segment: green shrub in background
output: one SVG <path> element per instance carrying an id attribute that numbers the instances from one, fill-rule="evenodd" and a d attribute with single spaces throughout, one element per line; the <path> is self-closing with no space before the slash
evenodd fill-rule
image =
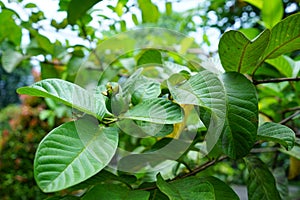
<path id="1" fill-rule="evenodd" d="M 51 128 L 51 127 L 56 126 L 67 120 L 65 117 L 67 113 L 64 113 L 64 118 L 59 119 L 55 115 L 53 126 L 49 126 L 48 120 L 41 120 L 41 112 L 47 111 L 48 105 L 39 98 L 23 95 L 21 97 L 22 101 L 22 105 L 10 105 L 0 111 L 0 155 L 1 153 L 0 162 L 0 197 L 5 200 L 12 199 L 43 199 L 49 195 L 44 194 L 37 186 L 34 180 L 33 173 L 33 161 L 36 149 L 39 142 L 47 133 Z"/>

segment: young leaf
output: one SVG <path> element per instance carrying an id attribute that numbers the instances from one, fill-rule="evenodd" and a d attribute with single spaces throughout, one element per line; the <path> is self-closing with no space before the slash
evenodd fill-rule
<path id="1" fill-rule="evenodd" d="M 33 85 L 26 87 L 21 87 L 16 91 L 20 94 L 25 94 L 35 96 L 43 97 L 47 97 L 52 99 L 57 100 L 65 104 L 65 105 L 73 107 L 81 111 L 94 116 L 101 120 L 106 115 L 112 115 L 106 110 L 105 104 L 104 97 L 100 94 L 96 96 L 93 95 L 79 86 L 69 82 L 63 80 L 57 79 L 46 79 L 33 84 Z"/>
<path id="2" fill-rule="evenodd" d="M 155 123 L 162 124 L 172 124 L 181 122 L 183 118 L 183 111 L 179 105 L 172 102 L 166 99 L 158 98 L 154 99 L 150 99 L 146 100 L 130 109 L 125 113 L 124 114 L 119 116 L 120 119 L 129 119 L 138 120 Z"/>
<path id="3" fill-rule="evenodd" d="M 225 123 L 223 131 L 222 142 L 223 150 L 229 157 L 233 158 L 237 158 L 242 157 L 248 154 L 254 143 L 256 139 L 257 130 L 258 124 L 258 101 L 255 88 L 251 82 L 244 76 L 238 73 L 230 72 L 223 74 L 222 78 L 224 83 L 226 95 L 226 102 L 225 102 L 227 110 Z"/>
<path id="4" fill-rule="evenodd" d="M 232 30 L 224 33 L 220 40 L 219 45 L 219 52 L 220 58 L 222 65 L 226 71 L 237 71 L 235 72 L 245 73 L 250 70 L 254 69 L 258 60 L 263 53 L 268 43 L 270 32 L 269 30 L 266 30 L 260 34 L 257 38 L 251 41 L 241 32 Z"/>
<path id="5" fill-rule="evenodd" d="M 81 18 L 86 12 L 96 4 L 103 0 L 88 0 L 84 1 L 78 0 L 71 0 L 69 4 L 68 11 L 67 10 L 68 15 L 67 17 L 69 24 L 75 24 L 77 20 Z"/>
<path id="6" fill-rule="evenodd" d="M 106 200 L 110 199 L 115 200 L 148 200 L 150 196 L 150 193 L 146 191 L 136 190 L 131 190 L 122 186 L 114 184 L 99 184 L 95 186 L 83 196 L 82 200 L 97 200 L 101 199 Z"/>
<path id="7" fill-rule="evenodd" d="M 248 199 L 251 200 L 263 199 L 268 200 L 279 200 L 281 199 L 279 193 L 276 188 L 276 185 L 274 177 L 267 167 L 258 157 L 253 156 L 249 156 L 245 158 L 245 160 L 249 173 L 249 177 L 247 183 L 248 195 Z"/>
<path id="8" fill-rule="evenodd" d="M 278 0 L 266 1 L 267 0 L 263 1 L 263 7 L 261 10 L 261 17 L 266 28 L 271 28 L 275 25 L 282 19 L 284 12 L 284 8 L 282 0 Z"/>
<path id="9" fill-rule="evenodd" d="M 285 147 L 287 150 L 291 150 L 293 148 L 295 141 L 295 135 L 294 131 L 287 127 L 283 125 L 276 123 L 271 122 L 267 122 L 263 124 L 258 128 L 258 139 L 269 141 L 277 142 L 278 143 Z"/>
<path id="10" fill-rule="evenodd" d="M 262 58 L 264 58 L 261 60 L 272 59 L 270 58 L 275 58 L 283 54 L 287 53 L 300 49 L 300 13 L 299 13 L 292 15 L 284 19 L 276 25 L 271 29 L 271 33 L 269 41 L 270 41 L 266 49 Z"/>
<path id="11" fill-rule="evenodd" d="M 194 177 L 190 177 L 183 179 L 178 180 L 171 183 L 166 183 L 168 182 L 164 181 L 160 174 L 157 177 L 157 185 L 160 190 L 161 191 L 168 196 L 170 200 L 182 200 L 191 199 L 196 200 L 211 199 L 215 199 L 214 190 L 213 186 L 208 182 L 206 181 L 202 181 L 199 179 Z"/>
<path id="12" fill-rule="evenodd" d="M 38 147 L 34 162 L 34 175 L 38 185 L 45 192 L 52 192 L 61 190 L 79 183 L 89 178 L 97 173 L 107 165 L 113 156 L 117 148 L 118 140 L 118 133 L 116 129 L 110 128 L 99 128 L 95 121 L 95 120 L 81 119 L 79 120 L 66 123 L 52 130 L 42 141 Z"/>

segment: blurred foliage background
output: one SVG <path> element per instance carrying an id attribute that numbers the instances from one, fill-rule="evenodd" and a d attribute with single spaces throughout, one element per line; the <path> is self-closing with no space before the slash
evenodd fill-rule
<path id="1" fill-rule="evenodd" d="M 115 34 L 141 27 L 158 27 L 170 29 L 186 35 L 186 41 L 180 44 L 172 37 L 169 42 L 180 46 L 191 56 L 200 62 L 206 62 L 208 57 L 217 58 L 217 45 L 221 34 L 228 30 L 237 29 L 244 31 L 247 35 L 254 37 L 261 31 L 268 26 L 268 16 L 264 15 L 264 10 L 249 0 L 225 0 L 191 1 L 169 0 L 162 1 L 146 0 L 128 0 L 102 1 L 77 18 L 68 16 L 67 12 L 73 11 L 74 15 L 81 13 L 76 0 L 33 1 L 11 0 L 0 1 L 0 100 L 0 195 L 2 199 L 43 199 L 50 195 L 43 194 L 36 185 L 33 176 L 33 160 L 35 151 L 39 142 L 51 129 L 72 118 L 71 110 L 51 100 L 16 95 L 16 88 L 33 83 L 38 80 L 48 78 L 58 78 L 74 82 L 77 70 L 84 64 L 88 63 L 91 70 L 102 68 L 96 57 L 92 56 L 97 46 Z M 257 87 L 260 94 L 260 111 L 262 119 L 279 122 L 300 110 L 300 82 L 261 85 Z M 279 165 L 285 171 L 290 180 L 290 184 L 300 187 L 300 150 L 295 148 L 294 153 L 287 154 L 272 150 L 274 144 L 265 143 L 267 149 L 271 152 L 262 154 L 261 158 L 275 170 Z M 244 164 L 238 162 L 234 164 L 222 162 L 201 173 L 216 174 L 223 180 L 231 184 L 244 184 L 246 173 Z M 299 74 L 287 73 L 287 68 L 280 68 L 270 63 L 261 68 L 256 74 L 257 79 L 285 77 Z M 281 6 L 282 14 L 281 18 L 299 12 L 299 0 L 283 0 Z M 121 62 L 115 64 L 111 73 L 126 75 L 133 72 Z M 296 132 L 298 137 L 300 133 L 299 112 L 290 120 L 286 124 Z M 300 51 L 289 54 L 294 69 L 299 67 Z M 136 38 L 137 42 L 144 38 Z"/>

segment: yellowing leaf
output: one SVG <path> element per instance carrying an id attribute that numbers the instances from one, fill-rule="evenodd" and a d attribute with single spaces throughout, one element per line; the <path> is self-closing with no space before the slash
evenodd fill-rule
<path id="1" fill-rule="evenodd" d="M 290 159 L 290 164 L 289 168 L 288 179 L 291 179 L 289 180 L 293 179 L 299 175 L 300 175 L 300 160 L 296 158 L 291 156 Z"/>
<path id="2" fill-rule="evenodd" d="M 182 122 L 174 124 L 174 128 L 172 133 L 167 136 L 168 137 L 178 139 L 181 133 L 185 127 L 186 125 L 187 119 L 190 113 L 194 107 L 194 105 L 186 104 L 181 104 L 182 109 L 183 107 L 184 113 L 184 118 Z"/>

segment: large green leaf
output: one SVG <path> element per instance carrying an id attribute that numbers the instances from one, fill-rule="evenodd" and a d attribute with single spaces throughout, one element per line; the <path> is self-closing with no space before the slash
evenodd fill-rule
<path id="1" fill-rule="evenodd" d="M 263 7 L 261 11 L 261 17 L 266 28 L 271 28 L 278 23 L 282 19 L 284 12 L 284 8 L 282 0 L 271 0 L 273 1 L 264 0 L 263 3 Z"/>
<path id="2" fill-rule="evenodd" d="M 163 179 L 160 174 L 157 177 L 157 185 L 160 191 L 161 191 L 168 196 L 170 200 L 184 200 L 191 199 L 196 200 L 211 199 L 215 199 L 213 186 L 208 182 L 206 181 L 202 181 L 199 179 L 194 177 L 190 177 L 169 183 L 163 180 Z"/>
<path id="3" fill-rule="evenodd" d="M 67 105 L 75 108 L 81 111 L 94 116 L 101 120 L 106 114 L 111 114 L 106 110 L 105 104 L 104 97 L 100 94 L 96 96 L 90 93 L 86 90 L 72 83 L 63 80 L 57 79 L 46 79 L 33 84 L 33 85 L 26 87 L 19 88 L 17 91 L 20 94 L 25 94 L 35 96 L 44 97 L 48 97 L 59 101 Z"/>
<path id="4" fill-rule="evenodd" d="M 232 30 L 224 33 L 220 40 L 219 45 L 219 52 L 220 58 L 222 65 L 226 71 L 234 71 L 242 73 L 246 73 L 246 72 L 255 68 L 256 64 L 260 57 L 263 53 L 268 43 L 270 32 L 269 30 L 266 30 L 260 34 L 257 38 L 251 41 L 241 32 Z"/>
<path id="5" fill-rule="evenodd" d="M 150 99 L 146 100 L 141 103 L 138 104 L 132 108 L 122 115 L 119 116 L 120 119 L 129 119 L 138 120 L 156 123 L 161 124 L 172 124 L 181 122 L 183 119 L 183 111 L 179 105 L 174 103 L 169 100 L 160 98 L 155 98 L 157 99 Z"/>
<path id="6" fill-rule="evenodd" d="M 185 78 L 179 74 L 175 74 L 170 77 L 167 81 L 168 87 L 171 93 L 173 98 L 177 103 L 182 104 L 187 104 L 198 105 L 212 111 L 211 116 L 208 117 L 207 130 L 206 138 L 208 150 L 209 152 L 214 145 L 215 145 L 221 134 L 224 125 L 226 113 L 225 96 L 224 86 L 220 79 L 213 73 L 206 70 L 204 70 L 193 76 L 187 81 L 185 81 Z"/>
<path id="7" fill-rule="evenodd" d="M 269 170 L 266 164 L 265 164 L 257 157 L 253 156 L 249 156 L 245 158 L 245 160 L 249 173 L 249 177 L 247 183 L 248 195 L 248 199 L 251 200 L 263 199 L 266 200 L 277 200 L 281 199 L 279 193 L 276 188 L 276 185 L 274 177 L 270 171 Z"/>
<path id="8" fill-rule="evenodd" d="M 67 19 L 68 17 L 68 22 L 71 24 L 75 24 L 77 20 L 81 18 L 86 12 L 96 4 L 103 0 L 87 0 L 83 1 L 79 0 L 71 0 L 71 1 L 69 4 L 68 10 L 68 14 Z"/>
<path id="9" fill-rule="evenodd" d="M 217 178 L 210 176 L 211 177 L 206 177 L 199 179 L 204 182 L 205 181 L 209 182 L 212 186 L 213 186 L 214 190 L 215 199 L 218 200 L 237 200 L 239 199 L 238 195 L 234 192 L 232 188 L 230 187 L 225 183 Z"/>
<path id="10" fill-rule="evenodd" d="M 293 75 L 293 71 L 295 63 L 294 60 L 287 56 L 283 55 L 280 56 L 276 58 L 272 59 L 265 60 L 267 61 L 265 62 L 275 67 L 280 73 L 286 77 L 292 77 Z"/>
<path id="11" fill-rule="evenodd" d="M 229 156 L 233 158 L 241 157 L 248 154 L 254 143 L 256 138 L 258 122 L 258 102 L 255 88 L 251 82 L 241 74 L 234 72 L 224 73 L 222 77 L 223 84 L 216 75 L 207 71 L 200 71 L 197 75 L 193 76 L 186 82 L 182 81 L 182 79 L 175 77 L 178 81 L 170 79 L 168 82 L 168 86 L 175 101 L 181 104 L 190 104 L 199 105 L 211 111 L 210 116 L 206 117 L 201 116 L 202 120 L 205 118 L 208 119 L 209 123 L 204 122 L 208 128 L 207 137 L 208 147 L 214 140 L 213 148 L 223 131 L 222 142 L 224 152 Z"/>
<path id="12" fill-rule="evenodd" d="M 148 200 L 150 196 L 150 193 L 146 191 L 136 190 L 131 190 L 122 186 L 114 184 L 98 184 L 85 194 L 82 199 L 85 200 L 110 200 L 108 199 L 115 200 Z"/>
<path id="13" fill-rule="evenodd" d="M 248 154 L 252 147 L 256 139 L 258 123 L 258 101 L 255 88 L 253 84 L 244 76 L 238 73 L 234 72 L 224 73 L 222 77 L 224 83 L 226 95 L 226 102 L 225 102 L 227 110 L 226 119 L 223 131 L 222 142 L 223 149 L 226 154 L 230 157 L 235 158 L 242 157 Z"/>
<path id="14" fill-rule="evenodd" d="M 79 183 L 89 178 L 97 173 L 107 165 L 115 153 L 118 143 L 118 133 L 116 129 L 110 128 L 98 127 L 97 122 L 94 118 L 92 119 L 83 119 L 66 123 L 52 130 L 42 141 L 38 147 L 34 162 L 34 173 L 38 186 L 45 192 L 51 192 L 58 191 Z"/>
<path id="15" fill-rule="evenodd" d="M 271 33 L 269 43 L 262 58 L 264 59 L 262 60 L 268 59 L 275 58 L 283 54 L 291 52 L 300 49 L 300 13 L 297 13 L 286 18 L 280 22 L 271 29 Z"/>
<path id="16" fill-rule="evenodd" d="M 295 141 L 295 135 L 294 131 L 287 127 L 283 125 L 276 123 L 271 122 L 267 122 L 263 124 L 258 128 L 258 138 L 262 140 L 277 142 L 278 143 L 285 147 L 287 150 L 291 150 L 293 148 Z"/>
<path id="17" fill-rule="evenodd" d="M 5 51 L 4 51 L 2 55 L 2 66 L 7 73 L 11 73 L 21 62 L 24 58 L 24 56 L 20 53 L 16 51 L 9 49 Z"/>

